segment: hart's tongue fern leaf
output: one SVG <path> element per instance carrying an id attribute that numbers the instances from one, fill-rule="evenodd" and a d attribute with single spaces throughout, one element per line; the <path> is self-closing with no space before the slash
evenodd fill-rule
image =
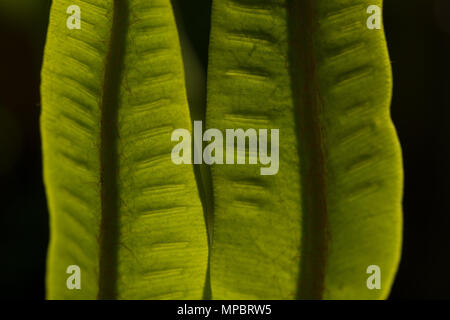
<path id="1" fill-rule="evenodd" d="M 171 133 L 178 128 L 190 129 L 192 121 L 186 100 L 183 68 L 175 22 L 169 0 L 54 0 L 52 8 L 42 76 L 42 129 L 45 181 L 51 216 L 51 240 L 48 258 L 47 288 L 50 299 L 294 299 L 298 298 L 327 299 L 361 298 L 376 299 L 388 297 L 400 254 L 402 171 L 399 145 L 389 114 L 392 82 L 383 29 L 367 29 L 367 7 L 382 4 L 380 0 L 213 0 L 206 127 L 224 130 L 229 128 L 280 129 L 279 174 L 260 176 L 260 165 L 213 165 L 207 200 L 199 195 L 201 177 L 195 175 L 193 165 L 175 165 L 171 160 Z M 66 26 L 66 7 L 76 4 L 82 9 L 82 30 L 69 30 Z M 68 290 L 66 268 L 77 264 L 81 270 L 82 290 Z M 381 290 L 369 290 L 366 284 L 370 264 L 381 267 Z M 207 232 L 204 210 L 206 203 L 213 204 L 211 227 Z M 208 232 L 213 242 L 208 250 Z"/>

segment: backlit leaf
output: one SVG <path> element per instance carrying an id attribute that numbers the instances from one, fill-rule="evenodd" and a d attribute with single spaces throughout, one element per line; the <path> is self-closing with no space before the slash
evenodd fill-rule
<path id="1" fill-rule="evenodd" d="M 171 133 L 176 128 L 190 128 L 190 118 L 185 93 L 183 68 L 175 22 L 169 0 L 132 0 L 128 1 L 78 0 L 53 0 L 42 77 L 42 130 L 45 180 L 51 217 L 51 239 L 48 258 L 47 288 L 50 299 L 202 299 L 207 263 L 207 241 L 205 223 L 192 165 L 176 166 L 171 161 Z M 67 269 L 71 265 L 79 265 L 81 272 L 81 290 L 69 290 L 66 285 Z M 81 8 L 81 29 L 68 29 L 65 21 L 71 16 L 65 12 L 72 4 Z"/>
<path id="2" fill-rule="evenodd" d="M 392 83 L 390 66 L 383 29 L 367 29 L 367 8 L 371 5 L 382 5 L 380 0 L 215 0 L 213 6 L 208 91 L 207 127 L 223 130 L 230 128 L 279 129 L 279 172 L 275 175 L 260 175 L 260 165 L 216 165 L 211 169 L 214 192 L 214 221 L 211 263 L 211 285 L 213 299 L 293 299 L 297 298 L 328 299 L 372 299 L 385 298 L 389 292 L 399 259 L 401 239 L 401 212 L 402 178 L 400 147 L 390 117 L 389 109 Z M 381 289 L 368 290 L 366 269 L 372 265 L 379 266 L 381 271 Z"/>

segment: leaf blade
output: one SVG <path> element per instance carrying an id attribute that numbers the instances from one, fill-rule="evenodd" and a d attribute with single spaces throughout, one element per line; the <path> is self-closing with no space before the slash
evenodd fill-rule
<path id="1" fill-rule="evenodd" d="M 44 172 L 51 217 L 51 242 L 49 248 L 47 280 L 48 299 L 89 299 L 104 298 L 139 299 L 158 298 L 197 299 L 202 297 L 206 275 L 207 244 L 202 205 L 199 198 L 192 166 L 175 166 L 170 159 L 170 131 L 173 127 L 190 129 L 189 110 L 186 102 L 181 56 L 170 1 L 162 0 L 150 2 L 135 0 L 127 2 L 126 22 L 114 20 L 114 14 L 120 15 L 121 1 L 62 1 L 53 2 L 42 76 L 42 108 L 41 120 L 44 156 Z M 82 30 L 65 29 L 66 7 L 76 3 L 82 10 Z M 65 269 L 72 264 L 79 264 L 82 274 L 82 290 L 67 290 Z M 122 50 L 114 47 L 117 33 L 123 33 L 123 53 L 111 56 L 111 50 Z M 105 181 L 112 181 L 112 200 L 102 195 Z M 81 194 L 85 205 L 75 205 L 68 194 Z M 116 120 L 103 125 L 106 118 L 102 106 L 115 115 Z M 116 231 L 108 231 L 111 239 L 104 241 L 104 220 Z M 72 172 L 68 164 L 71 159 L 81 169 Z M 116 99 L 106 83 L 112 80 L 111 88 L 118 87 Z M 101 148 L 107 146 L 107 159 L 101 157 Z M 169 70 L 173 75 L 167 79 L 160 73 Z M 105 212 L 105 204 L 112 206 L 111 212 Z M 105 144 L 105 131 L 111 141 Z M 101 171 L 105 163 L 111 170 Z M 66 135 L 66 144 L 59 143 Z M 57 152 L 66 154 L 64 160 Z M 66 215 L 64 207 L 72 212 Z M 68 80 L 73 87 L 68 90 Z M 101 265 L 102 255 L 106 262 Z"/>
<path id="2" fill-rule="evenodd" d="M 401 239 L 401 198 L 402 180 L 400 150 L 389 114 L 391 87 L 390 69 L 383 32 L 365 29 L 367 1 L 267 1 L 232 0 L 213 3 L 209 76 L 207 126 L 224 130 L 228 128 L 280 128 L 280 172 L 274 177 L 260 177 L 257 168 L 218 166 L 212 168 L 215 202 L 214 239 L 211 260 L 212 297 L 219 299 L 382 298 L 387 296 L 398 263 Z M 366 286 L 366 267 L 379 263 L 382 271 L 382 290 L 368 290 Z M 354 46 L 357 39 L 367 53 L 364 57 Z M 363 67 L 368 63 L 374 72 L 373 78 Z M 380 88 L 372 93 L 369 88 Z M 339 49 L 347 50 L 348 54 L 342 53 Z M 381 1 L 369 3 L 381 5 Z M 354 110 L 345 109 L 354 105 Z"/>

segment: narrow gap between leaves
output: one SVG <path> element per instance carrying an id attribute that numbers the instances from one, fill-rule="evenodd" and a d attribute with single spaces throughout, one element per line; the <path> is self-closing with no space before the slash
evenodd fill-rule
<path id="1" fill-rule="evenodd" d="M 190 10 L 188 5 L 181 0 L 171 0 L 178 32 L 182 54 L 187 96 L 190 112 L 192 128 L 194 122 L 199 120 L 206 124 L 206 85 L 207 61 L 201 59 L 201 56 L 208 56 L 209 33 L 210 29 L 211 4 L 202 4 L 203 11 L 196 15 L 185 13 Z M 213 201 L 212 180 L 210 167 L 204 164 L 194 164 L 194 173 L 199 194 L 201 199 L 208 239 L 208 264 L 203 295 L 203 300 L 209 300 L 212 298 L 210 278 L 210 257 L 213 238 L 213 210 L 214 206 Z M 195 23 L 194 19 L 201 20 L 206 14 L 208 17 L 205 22 L 203 32 L 195 28 L 189 31 L 189 26 Z M 201 43 L 206 43 L 206 46 L 199 46 L 195 47 L 193 40 L 200 32 L 201 36 L 196 40 Z"/>
<path id="2" fill-rule="evenodd" d="M 116 286 L 117 278 L 117 251 L 119 239 L 118 224 L 118 217 L 119 206 L 117 184 L 119 170 L 117 154 L 118 126 L 118 118 L 120 83 L 122 73 L 128 21 L 128 1 L 114 0 L 113 7 L 113 17 L 110 41 L 105 66 L 103 95 L 100 107 L 101 113 L 100 179 L 101 185 L 101 218 L 99 239 L 100 245 L 99 274 L 99 284 L 98 299 L 106 299 L 111 300 L 117 298 Z"/>
<path id="3" fill-rule="evenodd" d="M 323 299 L 325 272 L 328 247 L 328 211 L 327 206 L 326 157 L 324 143 L 324 131 L 321 120 L 323 116 L 323 104 L 321 100 L 317 76 L 314 42 L 314 33 L 316 29 L 317 19 L 314 0 L 288 0 L 289 30 L 290 39 L 289 44 L 290 71 L 294 103 L 297 111 L 297 123 L 300 149 L 299 154 L 301 161 L 301 174 L 303 218 L 300 269 L 300 279 L 297 292 L 297 299 Z"/>

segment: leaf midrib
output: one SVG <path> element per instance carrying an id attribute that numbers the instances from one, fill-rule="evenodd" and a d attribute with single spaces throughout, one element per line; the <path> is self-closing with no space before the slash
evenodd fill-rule
<path id="1" fill-rule="evenodd" d="M 299 145 L 304 147 L 299 148 L 299 155 L 302 160 L 301 173 L 303 218 L 302 245 L 300 272 L 300 279 L 297 292 L 297 299 L 322 299 L 325 285 L 325 274 L 328 246 L 328 214 L 327 203 L 326 160 L 324 127 L 321 122 L 323 108 L 317 76 L 315 47 L 313 38 L 317 25 L 317 19 L 313 0 L 290 0 L 288 8 L 289 35 L 290 41 L 289 51 L 291 84 L 293 93 L 293 98 L 297 114 L 296 120 L 298 129 Z"/>
<path id="2" fill-rule="evenodd" d="M 103 88 L 100 106 L 101 115 L 100 124 L 101 131 L 100 150 L 100 174 L 101 196 L 101 219 L 99 237 L 100 248 L 99 265 L 99 280 L 98 299 L 114 299 L 118 296 L 116 291 L 119 233 L 119 211 L 118 182 L 119 168 L 117 152 L 119 99 L 124 60 L 126 41 L 126 37 L 128 30 L 128 19 L 129 5 L 127 0 L 113 0 L 113 17 L 108 50 L 106 55 Z"/>

